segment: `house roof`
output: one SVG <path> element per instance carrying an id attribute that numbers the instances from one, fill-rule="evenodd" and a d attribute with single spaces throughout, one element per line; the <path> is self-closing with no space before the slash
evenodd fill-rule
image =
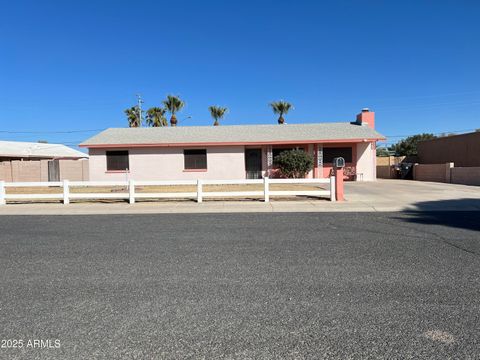
<path id="1" fill-rule="evenodd" d="M 179 146 L 198 145 L 255 144 L 296 143 L 329 142 L 370 141 L 384 139 L 383 135 L 368 126 L 351 123 L 313 123 L 309 124 L 265 125 L 203 126 L 164 127 L 150 128 L 109 128 L 92 137 L 80 144 L 81 147 L 115 147 L 115 145 L 125 145 L 142 147 L 147 146 Z"/>
<path id="2" fill-rule="evenodd" d="M 62 144 L 61 144 L 26 142 L 8 141 L 0 141 L 0 157 L 10 157 L 33 158 L 88 158 L 88 155 L 80 151 L 75 150 Z"/>

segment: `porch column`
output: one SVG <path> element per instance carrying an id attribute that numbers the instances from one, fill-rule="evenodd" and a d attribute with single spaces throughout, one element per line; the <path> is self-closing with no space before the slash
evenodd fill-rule
<path id="1" fill-rule="evenodd" d="M 315 164 L 314 163 L 315 168 L 314 171 L 315 169 L 314 177 L 317 178 L 323 178 L 323 145 L 321 144 L 316 144 L 315 147 L 315 154 L 314 158 Z"/>

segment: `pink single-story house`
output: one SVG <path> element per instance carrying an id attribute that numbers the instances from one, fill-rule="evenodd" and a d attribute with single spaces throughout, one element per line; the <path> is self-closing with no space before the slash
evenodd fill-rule
<path id="1" fill-rule="evenodd" d="M 319 178 L 329 177 L 333 158 L 340 156 L 346 159 L 345 175 L 352 180 L 367 181 L 376 180 L 376 141 L 385 138 L 374 129 L 374 113 L 364 108 L 354 122 L 269 125 L 198 126 L 143 128 L 110 128 L 83 142 L 80 146 L 88 148 L 90 179 L 94 181 L 123 180 L 127 179 L 144 180 L 234 179 L 256 178 L 277 176 L 273 159 L 278 154 L 286 149 L 301 148 L 314 156 L 314 168 L 306 177 Z"/>

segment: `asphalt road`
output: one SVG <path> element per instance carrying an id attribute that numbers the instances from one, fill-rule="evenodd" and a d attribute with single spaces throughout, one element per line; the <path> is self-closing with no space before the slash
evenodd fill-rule
<path id="1" fill-rule="evenodd" d="M 411 214 L 387 213 L 218 214 L 0 217 L 0 319 L 1 359 L 99 359 L 226 358 L 253 359 L 304 358 L 347 359 L 386 358 L 479 359 L 480 353 L 480 212 Z M 12 348 L 13 342 L 8 340 L 23 340 L 23 347 Z M 32 340 L 45 340 L 38 347 Z"/>

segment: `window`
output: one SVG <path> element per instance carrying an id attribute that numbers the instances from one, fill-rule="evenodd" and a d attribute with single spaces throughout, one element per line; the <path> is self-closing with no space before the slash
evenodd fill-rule
<path id="1" fill-rule="evenodd" d="M 206 149 L 190 149 L 188 150 L 184 150 L 184 169 L 186 170 L 207 169 L 207 154 Z"/>
<path id="2" fill-rule="evenodd" d="M 333 161 L 334 158 L 338 157 L 342 157 L 344 158 L 346 163 L 351 163 L 352 161 L 352 148 L 350 147 L 340 147 L 336 148 L 324 147 L 323 150 L 323 164 L 327 166 L 332 165 Z"/>
<path id="3" fill-rule="evenodd" d="M 108 151 L 106 152 L 107 164 L 107 171 L 125 171 L 129 169 L 129 162 L 128 151 Z"/>

